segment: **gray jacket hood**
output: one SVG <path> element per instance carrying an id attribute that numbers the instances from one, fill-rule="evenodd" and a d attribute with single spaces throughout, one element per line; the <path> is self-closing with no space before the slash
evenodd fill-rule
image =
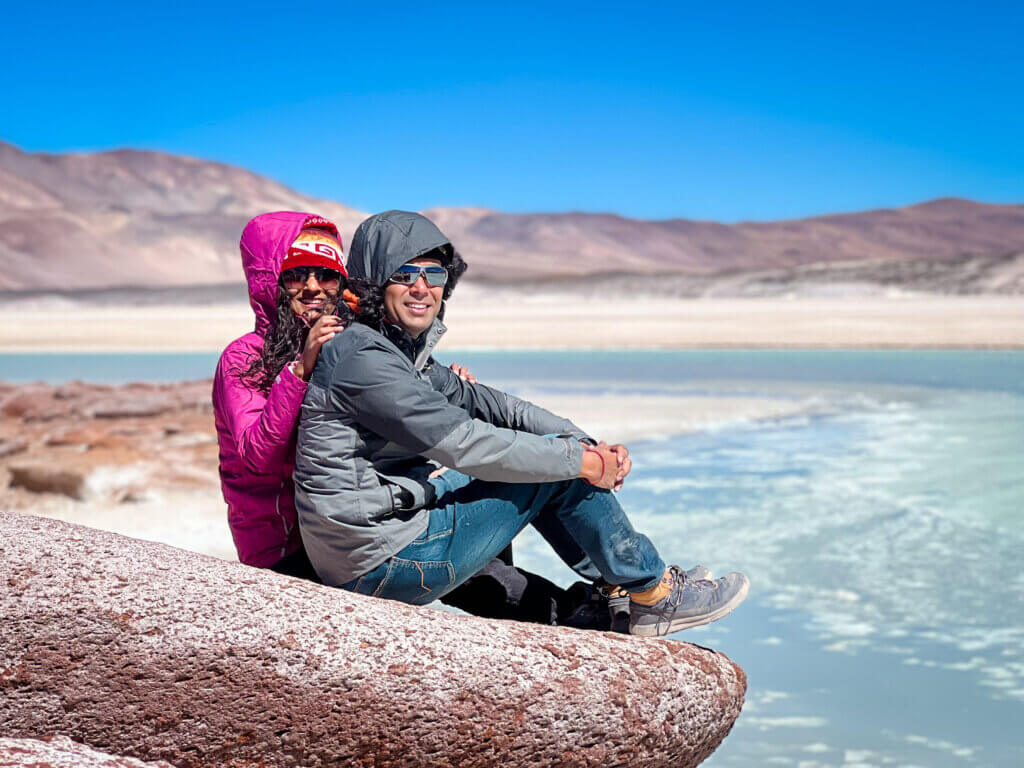
<path id="1" fill-rule="evenodd" d="M 391 275 L 402 265 L 437 248 L 451 244 L 444 234 L 427 218 L 417 213 L 395 210 L 391 210 L 370 217 L 361 223 L 354 234 L 347 265 L 350 277 L 365 279 L 379 286 L 383 286 Z"/>

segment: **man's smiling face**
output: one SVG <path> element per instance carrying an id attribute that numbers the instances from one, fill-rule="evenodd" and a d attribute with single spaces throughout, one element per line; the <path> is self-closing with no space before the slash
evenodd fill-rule
<path id="1" fill-rule="evenodd" d="M 413 284 L 405 285 L 389 282 L 384 290 L 384 307 L 389 320 L 405 329 L 413 338 L 417 338 L 430 327 L 440 310 L 445 286 L 429 286 L 421 273 Z M 419 266 L 442 266 L 441 261 L 435 258 L 419 257 L 407 263 Z"/>

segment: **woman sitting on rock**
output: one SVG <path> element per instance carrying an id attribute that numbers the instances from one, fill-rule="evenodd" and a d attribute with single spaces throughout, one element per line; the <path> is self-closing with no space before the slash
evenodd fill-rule
<path id="1" fill-rule="evenodd" d="M 292 478 L 297 422 L 307 383 L 322 345 L 343 329 L 352 312 L 337 300 L 347 281 L 337 227 L 326 219 L 307 213 L 279 212 L 256 216 L 243 230 L 240 245 L 242 262 L 256 319 L 255 330 L 230 343 L 221 355 L 214 380 L 213 401 L 220 452 L 220 475 L 231 531 L 241 562 L 308 579 L 318 579 L 303 550 L 296 519 Z"/>
<path id="2" fill-rule="evenodd" d="M 293 480 L 297 423 L 307 385 L 322 346 L 342 330 L 355 316 L 340 297 L 354 301 L 380 289 L 347 277 L 337 227 L 325 218 L 308 213 L 278 212 L 256 216 L 244 228 L 239 246 L 252 307 L 256 316 L 255 329 L 229 344 L 220 357 L 214 381 L 213 401 L 220 452 L 220 475 L 232 535 L 241 562 L 313 581 L 320 581 L 305 552 L 297 525 Z M 572 616 L 570 623 L 608 629 L 607 611 L 581 610 L 578 600 L 544 579 L 494 559 L 480 574 L 447 597 L 445 602 L 478 615 L 550 623 Z M 451 366 L 464 380 L 475 381 L 464 367 Z"/>

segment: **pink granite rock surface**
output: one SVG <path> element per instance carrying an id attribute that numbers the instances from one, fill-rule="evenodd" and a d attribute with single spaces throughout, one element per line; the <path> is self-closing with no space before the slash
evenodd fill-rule
<path id="1" fill-rule="evenodd" d="M 55 736 L 42 739 L 22 739 L 0 738 L 0 768 L 175 768 L 165 761 L 145 762 L 136 759 L 105 754 L 76 743 L 66 737 Z"/>
<path id="2" fill-rule="evenodd" d="M 24 739 L 60 734 L 106 752 L 149 760 L 164 759 L 180 768 L 262 766 L 694 766 L 710 755 L 728 733 L 743 704 L 745 673 L 721 654 L 685 643 L 480 619 L 364 597 L 157 544 L 19 513 L 0 512 L 0 734 Z"/>

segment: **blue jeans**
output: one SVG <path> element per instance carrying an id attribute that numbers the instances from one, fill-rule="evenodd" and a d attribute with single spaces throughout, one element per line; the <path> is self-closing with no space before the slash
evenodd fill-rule
<path id="1" fill-rule="evenodd" d="M 348 590 L 421 605 L 439 598 L 484 568 L 526 525 L 532 523 L 566 563 L 586 579 L 601 579 L 637 592 L 655 586 L 666 567 L 648 538 L 635 532 L 613 494 L 580 480 L 545 483 L 505 483 L 476 480 L 450 469 L 432 481 L 437 492 L 426 531 L 403 550 L 363 576 L 343 586 Z"/>

